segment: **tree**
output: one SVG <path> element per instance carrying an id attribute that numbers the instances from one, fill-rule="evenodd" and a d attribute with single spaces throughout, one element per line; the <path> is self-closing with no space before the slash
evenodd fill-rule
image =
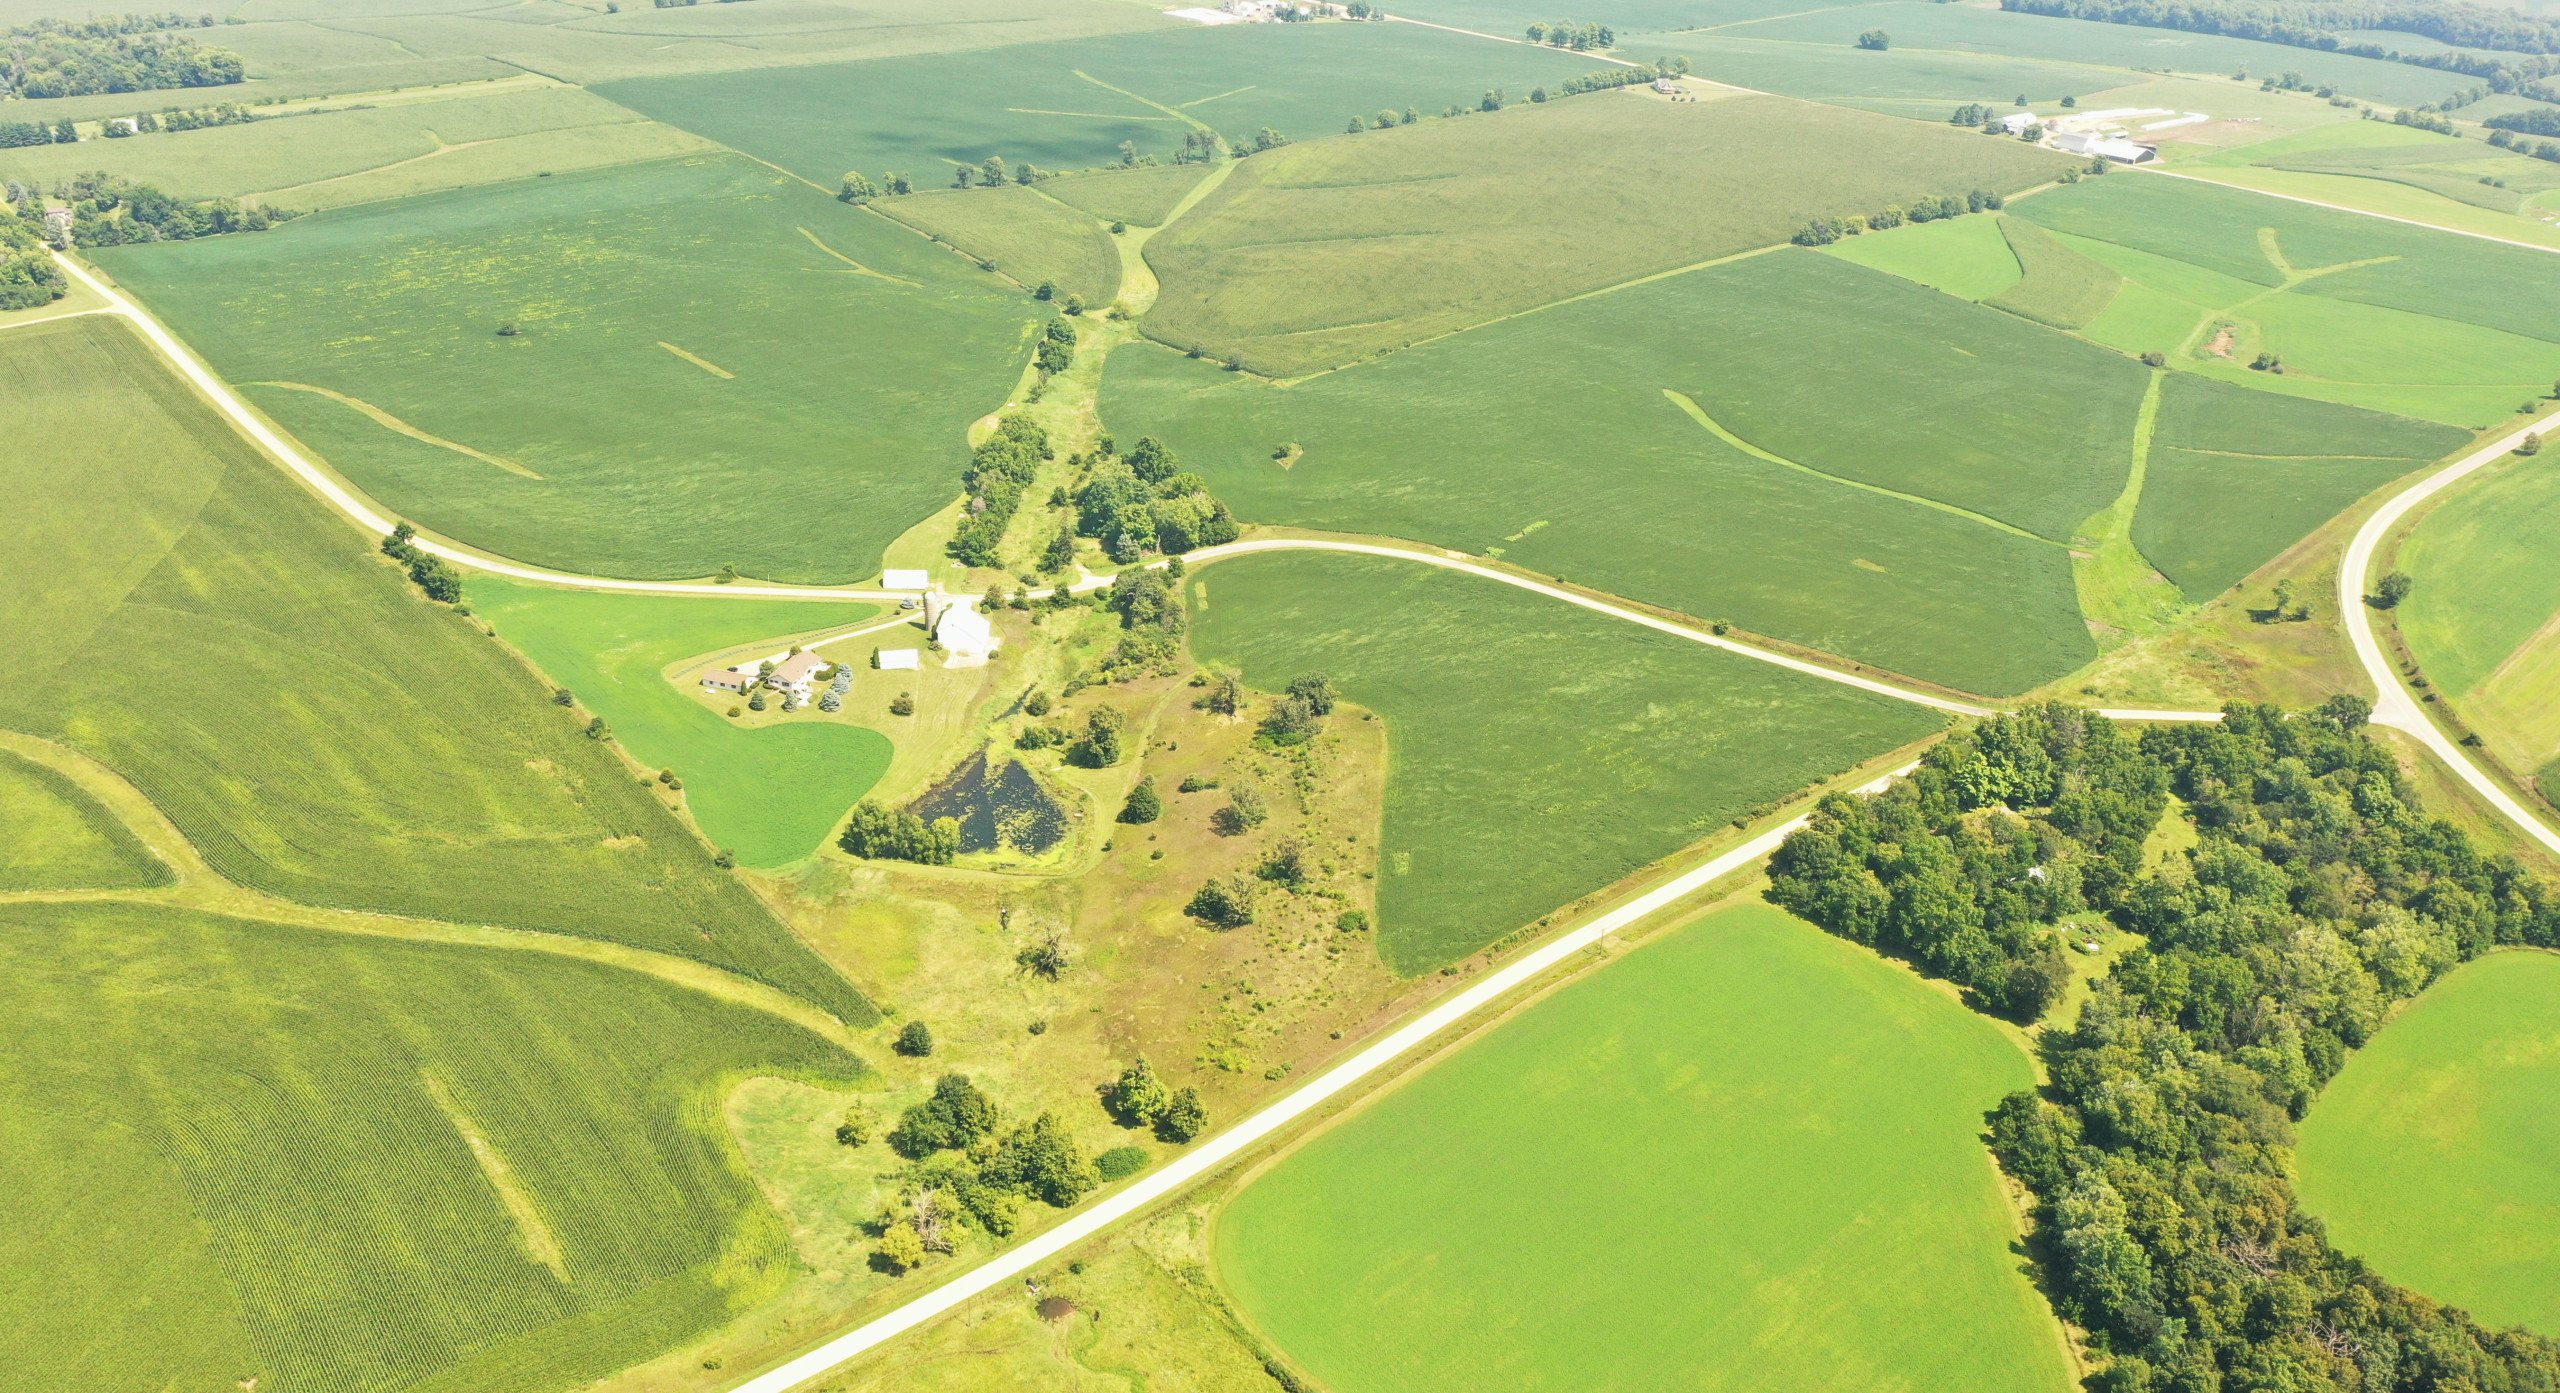
<path id="1" fill-rule="evenodd" d="M 2281 578 L 2276 583 L 2273 590 L 2273 597 L 2275 614 L 2278 619 L 2287 619 L 2291 617 L 2296 600 L 2296 584 L 2291 578 Z"/>
<path id="2" fill-rule="evenodd" d="M 929 1027 L 921 1019 L 908 1021 L 896 1038 L 893 1048 L 900 1055 L 913 1058 L 929 1057 L 934 1052 L 934 1040 Z"/>
<path id="3" fill-rule="evenodd" d="M 972 167 L 965 165 L 961 165 L 954 168 L 953 188 L 964 189 L 971 187 L 973 176 Z"/>
<path id="4" fill-rule="evenodd" d="M 1505 97 L 1501 88 L 1494 88 L 1485 92 L 1479 103 L 1479 110 L 1486 112 L 1495 112 L 1501 110 L 1505 103 Z"/>
<path id="5" fill-rule="evenodd" d="M 1131 791 L 1117 818 L 1122 824 L 1143 825 L 1158 821 L 1162 811 L 1162 800 L 1152 776 L 1141 777 Z"/>
<path id="6" fill-rule="evenodd" d="M 2538 454 L 2543 444 L 2542 433 L 2536 432 L 2527 435 L 2514 449 L 2513 453 L 2518 456 L 2530 457 Z"/>
<path id="7" fill-rule="evenodd" d="M 1187 1086 L 1174 1093 L 1156 1119 L 1155 1128 L 1158 1136 L 1169 1142 L 1180 1144 L 1189 1142 L 1207 1129 L 1209 1118 L 1196 1089 Z"/>
<path id="8" fill-rule="evenodd" d="M 913 184 L 907 176 L 897 173 L 891 173 L 886 176 L 886 185 L 888 193 L 892 195 L 907 195 L 913 193 Z"/>
<path id="9" fill-rule="evenodd" d="M 999 156 L 989 155 L 980 166 L 979 182 L 984 186 L 990 188 L 1000 188 L 1008 182 L 1007 166 Z"/>
<path id="10" fill-rule="evenodd" d="M 1369 129 L 1367 124 L 1361 117 L 1355 115 L 1349 119 L 1345 133 L 1350 134 L 1361 133 Z"/>
<path id="11" fill-rule="evenodd" d="M 844 1110 L 835 1133 L 836 1141 L 845 1146 L 862 1146 L 877 1136 L 879 1120 L 877 1113 L 867 1106 L 856 1103 Z"/>
<path id="12" fill-rule="evenodd" d="M 2377 608 L 2388 610 L 2396 608 L 2411 592 L 2414 586 L 2414 579 L 2405 572 L 2395 570 L 2385 574 L 2379 581 L 2373 603 Z"/>
<path id="13" fill-rule="evenodd" d="M 1056 1208 L 1072 1206 L 1099 1183 L 1099 1177 L 1054 1113 L 1042 1113 L 1028 1124 L 1007 1133 L 979 1173 L 985 1183 L 1032 1196 Z"/>
<path id="14" fill-rule="evenodd" d="M 1543 104 L 1548 101 L 1548 96 L 1543 86 L 1533 87 L 1528 99 L 1534 104 Z"/>
<path id="15" fill-rule="evenodd" d="M 1320 716 L 1331 715 L 1337 700 L 1337 692 L 1327 676 L 1321 673 L 1309 673 L 1292 680 L 1286 690 L 1287 695 L 1304 701 L 1314 714 Z"/>
<path id="16" fill-rule="evenodd" d="M 1206 882 L 1186 904 L 1186 913 L 1213 927 L 1234 928 L 1254 922 L 1252 883 L 1238 876 Z"/>
<path id="17" fill-rule="evenodd" d="M 1879 29 L 1870 29 L 1859 34 L 1854 45 L 1861 50 L 1878 51 L 1888 50 L 1890 46 L 1890 38 L 1886 31 Z"/>
<path id="18" fill-rule="evenodd" d="M 842 201 L 853 203 L 863 203 L 879 195 L 879 188 L 860 172 L 848 172 L 843 177 L 839 196 Z"/>
<path id="19" fill-rule="evenodd" d="M 995 1132 L 1001 1120 L 995 1105 L 967 1076 L 954 1073 L 938 1078 L 931 1097 L 907 1109 L 885 1139 L 894 1151 L 911 1160 L 920 1160 L 938 1150 L 963 1150 Z"/>
<path id="20" fill-rule="evenodd" d="M 1050 981 L 1061 979 L 1072 964 L 1072 951 L 1063 929 L 1054 924 L 1043 927 L 1016 956 L 1017 964 L 1025 970 Z"/>
<path id="21" fill-rule="evenodd" d="M 1269 814 L 1267 802 L 1255 787 L 1243 783 L 1230 792 L 1230 802 L 1213 817 L 1213 828 L 1222 835 L 1238 836 L 1261 826 L 1267 819 Z"/>
<path id="22" fill-rule="evenodd" d="M 1219 674 L 1209 687 L 1208 695 L 1203 699 L 1203 707 L 1212 714 L 1231 717 L 1238 714 L 1243 704 L 1244 690 L 1238 676 L 1231 672 Z"/>
<path id="23" fill-rule="evenodd" d="M 926 1258 L 926 1247 L 916 1228 L 909 1222 L 902 1220 L 891 1224 L 884 1230 L 875 1249 L 875 1255 L 880 1265 L 894 1275 L 903 1275 L 921 1266 Z"/>
<path id="24" fill-rule="evenodd" d="M 1125 716 L 1115 707 L 1098 706 L 1089 714 L 1084 735 L 1071 752 L 1076 763 L 1087 768 L 1106 768 L 1118 764 L 1124 756 Z"/>
<path id="25" fill-rule="evenodd" d="M 1418 109 L 1408 106 L 1400 115 L 1400 124 L 1410 126 L 1418 123 L 1421 118 Z M 2560 382 L 2555 382 L 2554 397 L 2560 397 Z"/>
<path id="26" fill-rule="evenodd" d="M 1102 1102 L 1107 1111 L 1124 1126 L 1135 1127 L 1149 1124 L 1159 1117 L 1170 1100 L 1171 1095 L 1158 1078 L 1146 1057 L 1142 1054 L 1115 1079 L 1101 1090 Z"/>

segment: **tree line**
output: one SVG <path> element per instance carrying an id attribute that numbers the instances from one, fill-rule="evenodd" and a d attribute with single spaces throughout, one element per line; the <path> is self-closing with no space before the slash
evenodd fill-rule
<path id="1" fill-rule="evenodd" d="M 2007 11 L 2215 34 L 2463 73 L 2486 79 L 2493 90 L 2542 97 L 2553 95 L 2540 80 L 2560 72 L 2560 23 L 2457 0 L 2000 0 Z M 2342 40 L 2332 30 L 2382 29 L 2408 31 L 2464 48 L 2500 50 L 2495 55 L 2455 51 L 2407 53 L 2377 43 Z"/>
<path id="2" fill-rule="evenodd" d="M 70 243 L 80 247 L 112 246 L 266 230 L 297 215 L 291 211 L 225 198 L 188 201 L 146 184 L 101 172 L 82 174 L 55 186 L 53 193 L 71 212 Z M 31 188 L 11 182 L 10 197 L 26 217 L 41 218 L 41 197 Z"/>
<path id="3" fill-rule="evenodd" d="M 947 549 L 955 559 L 973 566 L 999 566 L 998 551 L 1003 535 L 1041 463 L 1055 457 L 1043 428 L 1028 416 L 1016 414 L 1003 418 L 994 433 L 974 449 L 962 480 L 967 501 L 965 516 Z"/>
<path id="4" fill-rule="evenodd" d="M 67 278 L 51 257 L 41 223 L 41 208 L 33 196 L 13 181 L 5 188 L 9 198 L 0 207 L 0 310 L 17 310 L 40 306 L 62 298 L 68 290 Z"/>
<path id="5" fill-rule="evenodd" d="M 110 16 L 88 20 L 39 19 L 0 31 L 0 99 L 54 97 L 237 84 L 245 79 L 244 63 L 236 53 L 206 45 L 179 30 L 213 26 L 211 15 L 191 20 L 175 14 Z"/>
<path id="6" fill-rule="evenodd" d="M 1525 33 L 1529 42 L 1576 51 L 1591 51 L 1614 47 L 1614 31 L 1610 26 L 1594 22 L 1578 23 L 1567 21 L 1533 22 L 1527 26 Z"/>
<path id="7" fill-rule="evenodd" d="M 2560 1344 L 2521 1330 L 2488 1332 L 2462 1313 L 2401 1290 L 2329 1245 L 2319 1222 L 2298 1209 L 2290 1182 L 2294 1122 L 2392 1009 L 2457 964 L 2503 945 L 2560 946 L 2560 902 L 2513 858 L 2482 854 L 2451 823 L 2425 815 L 2392 754 L 2364 735 L 2369 703 L 2343 695 L 2308 713 L 2234 704 L 2219 724 L 2156 725 L 2131 738 L 2097 715 L 2049 706 L 1986 722 L 1934 749 L 1912 778 L 1862 808 L 1835 797 L 1781 851 L 1770 895 L 1830 931 L 1895 950 L 1941 975 L 1964 973 L 1976 1004 L 1997 1008 L 2006 968 L 2044 956 L 2056 917 L 2092 913 L 2144 940 L 2099 981 L 2075 1024 L 2048 1028 L 2037 1040 L 2051 1085 L 2005 1098 L 1989 1117 L 1994 1154 L 2034 1197 L 2037 1235 L 2029 1250 L 2060 1313 L 2087 1332 L 2098 1364 L 2086 1385 L 2097 1393 L 2549 1390 L 2560 1386 Z M 2199 839 L 2189 852 L 2145 859 L 2143 840 L 2174 794 Z"/>
<path id="8" fill-rule="evenodd" d="M 1977 188 L 1964 195 L 1944 195 L 1918 200 L 1910 206 L 1890 205 L 1873 213 L 1839 218 L 1817 217 L 1804 224 L 1790 239 L 1798 246 L 1824 246 L 1871 230 L 1882 231 L 1910 223 L 1923 223 L 2003 208 L 2005 200 L 2001 194 Z"/>

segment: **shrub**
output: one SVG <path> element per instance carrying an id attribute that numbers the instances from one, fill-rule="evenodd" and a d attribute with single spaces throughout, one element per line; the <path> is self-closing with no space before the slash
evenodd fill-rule
<path id="1" fill-rule="evenodd" d="M 869 1106 L 857 1104 L 846 1108 L 835 1132 L 836 1141 L 847 1146 L 861 1146 L 877 1135 L 879 1118 Z"/>
<path id="2" fill-rule="evenodd" d="M 1141 825 L 1152 823 L 1162 815 L 1162 801 L 1152 776 L 1142 777 L 1132 790 L 1119 814 L 1118 820 L 1124 824 Z"/>
<path id="3" fill-rule="evenodd" d="M 899 1055 L 914 1058 L 930 1057 L 934 1050 L 934 1042 L 932 1034 L 926 1023 L 920 1020 L 914 1020 L 907 1023 L 897 1036 L 893 1047 Z"/>
<path id="4" fill-rule="evenodd" d="M 915 709 L 915 702 L 911 692 L 902 692 L 893 698 L 889 706 L 890 713 L 899 716 L 913 716 Z"/>
<path id="5" fill-rule="evenodd" d="M 1250 883 L 1239 876 L 1207 882 L 1187 903 L 1185 912 L 1205 923 L 1217 928 L 1233 928 L 1253 923 L 1253 891 Z"/>
<path id="6" fill-rule="evenodd" d="M 1146 1167 L 1150 1158 L 1143 1148 L 1136 1146 L 1123 1146 L 1106 1150 L 1095 1158 L 1095 1169 L 1102 1181 L 1109 1182 L 1116 1181 L 1135 1174 Z"/>
<path id="7" fill-rule="evenodd" d="M 874 1250 L 879 1265 L 894 1275 L 903 1275 L 922 1265 L 926 1257 L 926 1249 L 918 1232 L 912 1224 L 903 1220 L 887 1226 Z"/>
<path id="8" fill-rule="evenodd" d="M 1364 910 L 1352 909 L 1343 912 L 1337 919 L 1337 930 L 1344 932 L 1366 932 L 1370 926 L 1370 916 Z"/>
<path id="9" fill-rule="evenodd" d="M 1230 793 L 1230 802 L 1213 817 L 1213 827 L 1220 835 L 1233 836 L 1242 835 L 1262 825 L 1268 818 L 1268 804 L 1259 791 L 1249 785 L 1240 785 Z"/>
<path id="10" fill-rule="evenodd" d="M 1185 1087 L 1174 1093 L 1155 1123 L 1156 1134 L 1168 1142 L 1187 1143 L 1207 1129 L 1209 1118 L 1195 1088 Z"/>

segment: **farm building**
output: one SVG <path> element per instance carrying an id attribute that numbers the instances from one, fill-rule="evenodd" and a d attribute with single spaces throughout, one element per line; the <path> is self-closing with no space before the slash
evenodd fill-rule
<path id="1" fill-rule="evenodd" d="M 998 645 L 991 620 L 978 610 L 976 597 L 948 596 L 937 592 L 926 597 L 925 618 L 929 634 L 946 652 L 946 667 L 974 666 L 985 663 Z"/>
<path id="2" fill-rule="evenodd" d="M 2019 135 L 2027 129 L 2042 123 L 2041 118 L 2031 111 L 2017 111 L 2002 117 L 1999 122 L 2001 129 L 2009 135 Z"/>
<path id="3" fill-rule="evenodd" d="M 2094 156 L 2125 164 L 2139 164 L 2157 159 L 2157 147 L 2139 144 L 2124 138 L 2066 132 L 2054 136 L 2052 142 L 2055 147 L 2069 153 Z"/>
<path id="4" fill-rule="evenodd" d="M 878 668 L 882 670 L 921 670 L 921 651 L 913 648 L 879 650 L 876 655 Z"/>
<path id="5" fill-rule="evenodd" d="M 810 699 L 813 680 L 817 672 L 829 666 L 828 662 L 814 653 L 805 651 L 772 659 L 765 659 L 728 668 L 715 668 L 705 673 L 701 680 L 705 689 L 743 694 L 762 684 L 791 696 L 796 702 L 805 703 Z M 769 676 L 762 672 L 764 662 L 772 662 L 775 666 Z"/>

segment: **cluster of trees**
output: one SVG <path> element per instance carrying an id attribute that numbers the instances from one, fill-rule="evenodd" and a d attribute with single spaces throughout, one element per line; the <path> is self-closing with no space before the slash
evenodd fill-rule
<path id="1" fill-rule="evenodd" d="M 24 121 L 0 121 L 0 148 L 20 148 L 59 143 L 75 143 L 78 138 L 73 122 L 66 119 L 55 123 Z"/>
<path id="2" fill-rule="evenodd" d="M 1035 365 L 1043 381 L 1071 365 L 1078 337 L 1074 324 L 1069 319 L 1051 319 L 1046 325 L 1035 353 Z"/>
<path id="3" fill-rule="evenodd" d="M 1259 726 L 1257 738 L 1274 747 L 1287 747 L 1308 744 L 1321 731 L 1324 719 L 1334 711 L 1338 695 L 1328 676 L 1319 673 L 1302 675 L 1291 682 L 1285 692 L 1266 712 Z"/>
<path id="4" fill-rule="evenodd" d="M 1610 26 L 1593 22 L 1577 24 L 1569 21 L 1533 22 L 1526 27 L 1526 36 L 1529 42 L 1578 51 L 1589 51 L 1606 49 L 1614 46 L 1614 32 Z"/>
<path id="5" fill-rule="evenodd" d="M 1181 149 L 1174 157 L 1176 165 L 1203 164 L 1214 163 L 1224 152 L 1224 146 L 1219 137 L 1209 132 L 1194 130 L 1185 133 Z"/>
<path id="6" fill-rule="evenodd" d="M 1109 559 L 1124 565 L 1137 562 L 1152 551 L 1172 556 L 1235 540 L 1241 529 L 1227 506 L 1211 495 L 1201 475 L 1183 470 L 1173 452 L 1151 437 L 1142 437 L 1124 458 L 1115 453 L 1113 443 L 1106 437 L 1088 459 L 1085 479 L 1073 495 L 1075 533 L 1100 540 Z"/>
<path id="7" fill-rule="evenodd" d="M 2420 129 L 2447 136 L 2457 135 L 2456 128 L 2450 119 L 2441 115 L 2425 111 L 2403 108 L 2395 111 L 2389 119 L 2393 124 Z M 2382 119 L 2368 108 L 2366 114 L 2367 119 Z"/>
<path id="8" fill-rule="evenodd" d="M 1578 75 L 1563 82 L 1558 89 L 1561 95 L 1569 96 L 1645 84 L 1661 79 L 1685 76 L 1690 70 L 1689 59 L 1674 56 L 1660 59 L 1650 66 L 1621 67 Z"/>
<path id="9" fill-rule="evenodd" d="M 1180 659 L 1180 640 L 1188 621 L 1178 590 L 1179 577 L 1168 568 L 1137 568 L 1120 572 L 1102 595 L 1105 607 L 1120 618 L 1123 634 L 1101 665 L 1097 679 L 1108 683 L 1146 675 L 1171 673 Z"/>
<path id="10" fill-rule="evenodd" d="M 1922 223 L 2002 208 L 2006 202 L 2001 194 L 1978 188 L 1963 196 L 1949 195 L 1921 199 L 1908 208 L 1893 204 L 1873 214 L 1836 219 L 1818 216 L 1794 233 L 1792 241 L 1799 246 L 1822 246 L 1872 230 L 1882 231 L 1908 223 Z"/>
<path id="11" fill-rule="evenodd" d="M 1356 133 L 1370 129 L 1386 129 L 1393 126 L 1417 124 L 1421 118 L 1418 108 L 1408 107 L 1401 112 L 1390 109 L 1382 108 L 1373 116 L 1365 118 L 1356 114 L 1351 117 L 1346 128 L 1346 133 Z M 1543 100 L 1543 88 L 1533 95 L 1533 100 Z"/>
<path id="12" fill-rule="evenodd" d="M 459 605 L 463 598 L 463 582 L 460 573 L 443 559 L 430 555 L 414 545 L 415 528 L 401 521 L 380 544 L 383 553 L 406 567 L 409 577 L 431 599 L 443 603 Z"/>
<path id="13" fill-rule="evenodd" d="M 898 1195 L 873 1223 L 880 1239 L 874 1253 L 880 1265 L 897 1274 L 915 1269 L 936 1253 L 950 1253 L 961 1234 L 972 1227 L 1000 1240 L 1016 1231 L 1020 1204 L 1031 1199 L 1059 1208 L 1071 1206 L 1100 1183 L 1100 1176 L 1055 1114 L 1043 1112 L 1029 1122 L 1008 1126 L 1003 1110 L 964 1074 L 942 1075 L 929 1098 L 907 1109 L 884 1139 L 891 1149 L 914 1164 L 898 1176 Z"/>
<path id="14" fill-rule="evenodd" d="M 2327 1244 L 2320 1223 L 2299 1211 L 2289 1182 L 2294 1121 L 2393 1008 L 2457 963 L 2504 944 L 2560 945 L 2560 904 L 2512 858 L 2483 856 L 2453 825 L 2421 813 L 2390 752 L 2363 737 L 2365 702 L 2342 696 L 2310 714 L 2234 705 L 2219 725 L 2157 726 L 2142 733 L 2136 753 L 2191 808 L 2199 845 L 2118 889 L 2111 917 L 2146 940 L 2102 981 L 2072 1029 L 2049 1031 L 2039 1041 L 2051 1087 L 2006 1098 L 1991 1115 L 1991 1141 L 2002 1166 L 2034 1194 L 2040 1237 L 2034 1250 L 2058 1309 L 2087 1332 L 2102 1362 L 2087 1384 L 2099 1393 L 2240 1389 L 2335 1393 L 2368 1390 L 2516 1390 L 2560 1388 L 2560 1344 L 2522 1330 L 2487 1332 L 2460 1312 L 2402 1291 Z"/>
<path id="15" fill-rule="evenodd" d="M 2072 975 L 2063 944 L 2050 927 L 2074 914 L 2113 912 L 2140 874 L 2143 845 L 2167 806 L 2168 776 L 2109 721 L 2071 708 L 2046 705 L 1951 736 L 1925 756 L 1913 774 L 1872 799 L 1841 793 L 1823 799 L 1807 827 L 1788 839 L 1771 862 L 1769 900 L 1839 936 L 1869 945 L 1964 988 L 1982 1009 L 2033 1022 L 2058 999 Z"/>
<path id="16" fill-rule="evenodd" d="M 1000 156 L 990 155 L 977 166 L 964 165 L 955 166 L 953 188 L 965 189 L 971 187 L 973 183 L 986 188 L 1013 186 L 1027 186 L 1055 176 L 1055 171 L 1043 171 L 1027 161 L 1012 169 L 1009 176 L 1007 163 Z M 1130 142 L 1124 142 L 1124 162 L 1131 147 Z"/>
<path id="17" fill-rule="evenodd" d="M 26 309 L 50 303 L 67 294 L 67 278 L 51 258 L 42 227 L 40 206 L 29 191 L 13 182 L 6 186 L 7 201 L 0 204 L 0 310 Z"/>
<path id="18" fill-rule="evenodd" d="M 1876 51 L 1884 51 L 1890 49 L 1890 38 L 1888 33 L 1881 29 L 1870 29 L 1860 33 L 1855 40 L 1855 46 L 1861 50 Z"/>
<path id="19" fill-rule="evenodd" d="M 929 865 L 949 865 L 960 851 L 960 830 L 957 820 L 945 817 L 928 823 L 922 816 L 903 809 L 886 808 L 866 799 L 856 806 L 839 843 L 844 851 L 866 859 L 899 860 Z"/>
<path id="20" fill-rule="evenodd" d="M 2004 10 L 2249 38 L 2326 52 L 2405 63 L 2484 78 L 2493 91 L 2545 96 L 2541 80 L 2560 72 L 2560 23 L 2461 0 L 2000 0 Z M 2333 30 L 2394 30 L 2420 34 L 2460 48 L 2500 50 L 2495 54 L 2455 51 L 2405 53 L 2377 43 L 2342 40 Z"/>
<path id="21" fill-rule="evenodd" d="M 1167 1089 L 1142 1054 L 1114 1080 L 1098 1089 L 1104 1109 L 1120 1124 L 1128 1127 L 1149 1126 L 1160 1139 L 1179 1144 L 1192 1140 L 1207 1128 L 1208 1116 L 1196 1089 L 1187 1086 L 1177 1090 Z"/>
<path id="22" fill-rule="evenodd" d="M 998 552 L 1003 535 L 1040 465 L 1053 457 L 1044 428 L 1026 415 L 1005 416 L 991 436 L 975 448 L 962 480 L 968 501 L 967 514 L 948 546 L 949 554 L 968 565 L 991 567 L 999 564 Z"/>
<path id="23" fill-rule="evenodd" d="M 211 15 L 191 19 L 173 14 L 113 15 L 87 20 L 41 19 L 0 31 L 0 98 L 41 98 L 237 84 L 245 79 L 244 63 L 237 54 L 208 46 L 177 30 L 212 26 Z"/>
<path id="24" fill-rule="evenodd" d="M 73 211 L 73 245 L 90 247 L 189 239 L 230 233 L 264 231 L 295 216 L 292 212 L 226 198 L 188 202 L 145 184 L 100 172 L 80 175 L 55 190 Z"/>
<path id="25" fill-rule="evenodd" d="M 253 108 L 238 102 L 223 102 L 195 108 L 165 110 L 159 113 L 143 112 L 130 118 L 130 127 L 118 120 L 108 120 L 102 133 L 109 138 L 120 138 L 164 131 L 181 132 L 247 123 L 259 119 Z"/>

